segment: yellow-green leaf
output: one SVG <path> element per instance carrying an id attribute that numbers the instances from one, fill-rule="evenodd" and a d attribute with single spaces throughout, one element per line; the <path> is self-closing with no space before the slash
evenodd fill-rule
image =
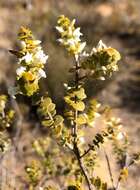
<path id="1" fill-rule="evenodd" d="M 49 119 L 50 120 L 44 120 L 42 121 L 42 125 L 46 127 L 51 127 L 54 123 L 54 121 L 53 121 Z"/>
<path id="2" fill-rule="evenodd" d="M 76 123 L 79 125 L 83 125 L 87 123 L 87 119 L 86 114 L 80 114 L 76 120 Z"/>
<path id="3" fill-rule="evenodd" d="M 86 98 L 86 96 L 84 88 L 80 88 L 79 90 L 74 92 L 74 93 L 80 101 L 81 100 L 82 100 Z"/>
<path id="4" fill-rule="evenodd" d="M 62 124 L 64 120 L 62 116 L 58 115 L 56 115 L 54 119 L 54 125 L 57 126 L 61 125 Z"/>
<path id="5" fill-rule="evenodd" d="M 77 102 L 72 104 L 72 106 L 75 110 L 80 111 L 84 111 L 85 107 L 85 106 L 84 102 L 80 101 Z"/>

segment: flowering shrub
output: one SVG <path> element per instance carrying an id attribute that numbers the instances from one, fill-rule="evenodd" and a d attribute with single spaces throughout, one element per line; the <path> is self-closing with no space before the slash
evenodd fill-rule
<path id="1" fill-rule="evenodd" d="M 73 80 L 68 84 L 64 84 L 66 92 L 64 97 L 65 107 L 64 113 L 60 114 L 56 108 L 56 106 L 47 93 L 42 96 L 40 91 L 39 84 L 40 79 L 46 77 L 45 70 L 45 64 L 48 58 L 44 53 L 40 45 L 40 41 L 34 39 L 32 32 L 28 28 L 21 27 L 18 36 L 21 42 L 21 48 L 19 51 L 11 50 L 10 52 L 17 56 L 19 66 L 16 71 L 16 84 L 14 88 L 9 89 L 9 94 L 16 99 L 16 94 L 20 94 L 31 98 L 36 106 L 40 125 L 40 131 L 42 127 L 46 135 L 39 138 L 32 142 L 32 147 L 38 157 L 29 164 L 25 166 L 25 171 L 27 175 L 27 184 L 29 190 L 53 190 L 57 189 L 56 184 L 55 187 L 48 185 L 48 180 L 51 179 L 56 183 L 57 179 L 61 177 L 61 186 L 58 182 L 59 189 L 76 190 L 86 189 L 90 190 L 94 189 L 99 190 L 109 190 L 110 187 L 113 190 L 119 190 L 121 182 L 126 179 L 128 172 L 130 166 L 139 161 L 140 157 L 139 153 L 132 155 L 128 154 L 129 144 L 128 138 L 124 130 L 120 119 L 111 116 L 111 112 L 109 108 L 101 105 L 96 99 L 91 99 L 89 102 L 85 103 L 87 96 L 84 87 L 85 79 L 91 77 L 97 80 L 104 80 L 118 70 L 118 62 L 121 57 L 119 53 L 116 49 L 106 46 L 101 40 L 96 47 L 89 52 L 86 52 L 86 42 L 82 42 L 80 28 L 75 28 L 75 20 L 72 20 L 62 15 L 58 20 L 56 28 L 60 35 L 58 42 L 65 47 L 69 54 L 74 57 L 74 62 L 71 67 L 70 71 L 73 76 Z M 7 129 L 12 123 L 14 112 L 10 110 L 5 112 L 6 96 L 0 96 L 0 119 L 1 131 Z M 100 164 L 99 159 L 100 156 L 99 151 L 103 151 L 105 160 L 106 160 L 111 183 L 103 181 L 96 173 L 97 166 Z M 110 158 L 106 151 L 106 147 L 110 143 L 112 146 L 113 152 L 117 160 L 119 172 L 117 182 L 114 178 L 110 163 Z M 103 126 L 100 127 L 97 133 L 94 132 L 89 142 L 86 139 L 86 134 L 89 128 L 93 128 L 94 131 L 97 118 L 101 118 L 104 122 Z M 0 135 L 0 146 L 2 147 L 2 138 Z M 128 155 L 129 155 L 130 159 L 129 163 L 126 162 Z"/>
<path id="2" fill-rule="evenodd" d="M 9 90 L 13 97 L 18 93 L 29 96 L 31 96 L 36 93 L 39 89 L 39 80 L 42 78 L 46 78 L 46 74 L 44 70 L 45 64 L 48 58 L 48 56 L 44 54 L 44 53 L 40 45 L 41 41 L 37 40 L 34 39 L 34 36 L 33 36 L 31 31 L 23 27 L 21 27 L 18 36 L 21 43 L 21 49 L 18 51 L 11 51 L 11 53 L 15 54 L 17 57 L 19 61 L 18 62 L 19 66 L 16 71 L 17 77 L 16 76 L 17 82 L 16 87 L 9 89 Z"/>

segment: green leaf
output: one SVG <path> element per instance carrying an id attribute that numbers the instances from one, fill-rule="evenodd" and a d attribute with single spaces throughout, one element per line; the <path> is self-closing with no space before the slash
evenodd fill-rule
<path id="1" fill-rule="evenodd" d="M 79 125 L 83 125 L 87 123 L 87 121 L 86 114 L 80 114 L 76 120 L 76 123 Z"/>
<path id="2" fill-rule="evenodd" d="M 50 112 L 50 113 L 53 118 L 56 114 L 56 110 L 55 109 Z"/>
<path id="3" fill-rule="evenodd" d="M 84 111 L 85 107 L 85 106 L 84 102 L 80 101 L 77 102 L 72 104 L 72 106 L 75 110 L 80 111 Z"/>
<path id="4" fill-rule="evenodd" d="M 64 120 L 62 116 L 58 115 L 57 114 L 54 118 L 54 125 L 57 126 L 61 125 L 62 124 Z"/>
<path id="5" fill-rule="evenodd" d="M 79 90 L 74 92 L 75 96 L 76 95 L 79 100 L 82 100 L 86 98 L 88 96 L 86 96 L 84 88 L 80 88 Z"/>
<path id="6" fill-rule="evenodd" d="M 51 98 L 47 97 L 48 98 L 42 98 L 39 111 L 44 115 L 48 115 L 48 111 L 51 115 L 55 115 L 54 111 L 55 113 L 55 104 L 53 103 L 52 102 Z"/>
<path id="7" fill-rule="evenodd" d="M 49 119 L 48 120 L 44 120 L 42 121 L 42 125 L 46 127 L 51 127 L 54 123 L 55 122 Z"/>
<path id="8" fill-rule="evenodd" d="M 50 103 L 47 108 L 48 112 L 53 112 L 55 109 L 55 104 L 54 103 Z"/>
<path id="9" fill-rule="evenodd" d="M 42 101 L 41 105 L 43 105 L 47 107 L 52 103 L 52 102 L 51 98 L 47 97 L 45 98 L 43 98 Z"/>
<path id="10" fill-rule="evenodd" d="M 62 123 L 61 125 L 55 126 L 55 128 L 53 130 L 53 135 L 58 136 L 56 137 L 60 136 L 62 129 Z"/>

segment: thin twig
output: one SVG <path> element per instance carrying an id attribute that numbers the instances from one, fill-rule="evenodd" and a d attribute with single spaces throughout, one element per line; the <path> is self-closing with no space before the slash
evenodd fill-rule
<path id="1" fill-rule="evenodd" d="M 77 142 L 74 146 L 74 152 L 77 159 L 78 163 L 83 175 L 84 175 L 87 185 L 89 190 L 92 190 L 90 181 L 88 177 L 88 175 L 85 168 L 81 158 L 80 155 L 79 149 L 77 145 Z"/>
<path id="2" fill-rule="evenodd" d="M 88 154 L 92 149 L 93 151 L 93 146 L 91 145 L 88 146 L 90 147 L 86 150 L 85 151 L 80 157 L 81 158 L 82 158 Z"/>
<path id="3" fill-rule="evenodd" d="M 114 183 L 113 175 L 112 172 L 110 163 L 109 158 L 104 148 L 104 152 L 107 164 L 110 178 L 112 184 L 113 190 L 116 190 Z"/>

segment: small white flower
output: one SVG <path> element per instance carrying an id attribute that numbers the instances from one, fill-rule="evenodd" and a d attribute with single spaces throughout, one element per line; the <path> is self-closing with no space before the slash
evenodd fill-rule
<path id="1" fill-rule="evenodd" d="M 78 51 L 80 52 L 78 53 L 81 53 L 85 47 L 86 46 L 86 42 L 82 42 L 84 43 L 80 43 L 80 46 Z"/>
<path id="2" fill-rule="evenodd" d="M 71 27 L 75 25 L 76 19 L 73 19 L 71 23 Z"/>
<path id="3" fill-rule="evenodd" d="M 26 69 L 26 68 L 22 66 L 18 68 L 17 68 L 16 72 L 18 76 L 22 76 L 22 75 Z"/>
<path id="4" fill-rule="evenodd" d="M 100 40 L 97 46 L 97 49 L 99 50 L 103 49 L 108 47 L 102 42 L 104 41 Z"/>
<path id="5" fill-rule="evenodd" d="M 29 64 L 33 59 L 33 58 L 32 54 L 31 54 L 27 52 L 27 54 L 20 59 L 19 58 L 20 62 L 23 61 L 24 61 Z"/>
<path id="6" fill-rule="evenodd" d="M 80 40 L 80 36 L 84 35 L 80 32 L 80 27 L 78 28 L 76 28 L 73 33 L 73 35 L 75 38 Z"/>
<path id="7" fill-rule="evenodd" d="M 42 42 L 39 40 L 34 40 L 32 43 L 35 45 L 38 45 Z"/>
<path id="8" fill-rule="evenodd" d="M 58 32 L 63 33 L 64 31 L 64 29 L 62 27 L 56 26 L 56 30 L 57 28 Z"/>
<path id="9" fill-rule="evenodd" d="M 70 25 L 68 28 L 67 34 L 68 36 L 72 36 L 73 34 L 73 29 Z"/>
<path id="10" fill-rule="evenodd" d="M 105 71 L 108 69 L 104 66 L 101 66 L 102 70 Z"/>
<path id="11" fill-rule="evenodd" d="M 124 134 L 121 132 L 118 133 L 116 138 L 118 139 L 116 140 L 122 140 L 124 138 Z"/>
<path id="12" fill-rule="evenodd" d="M 26 44 L 25 41 L 21 41 L 20 44 L 21 44 L 21 48 L 24 48 L 22 49 L 26 48 Z"/>
<path id="13" fill-rule="evenodd" d="M 62 44 L 65 42 L 63 39 L 59 38 L 57 41 Z"/>
<path id="14" fill-rule="evenodd" d="M 98 78 L 101 80 L 104 81 L 105 79 L 106 78 L 102 76 Z"/>
<path id="15" fill-rule="evenodd" d="M 102 115 L 97 112 L 95 114 L 96 119 L 97 118 L 98 118 Z"/>
<path id="16" fill-rule="evenodd" d="M 43 64 L 45 64 L 48 58 L 48 55 L 45 55 L 43 51 L 44 50 L 40 50 L 36 52 L 38 53 L 35 54 L 35 59 Z"/>
<path id="17" fill-rule="evenodd" d="M 97 45 L 96 48 L 94 46 L 91 52 L 91 54 L 94 53 L 96 53 L 101 50 L 107 48 L 107 46 L 101 41 L 103 40 L 100 40 Z"/>
<path id="18" fill-rule="evenodd" d="M 83 136 L 79 138 L 80 144 L 84 144 L 85 142 L 85 138 Z"/>
<path id="19" fill-rule="evenodd" d="M 90 54 L 85 51 L 82 53 L 83 58 L 84 57 L 88 57 Z"/>
<path id="20" fill-rule="evenodd" d="M 70 46 L 75 46 L 76 41 L 72 38 L 71 38 L 67 40 L 67 44 Z"/>
<path id="21" fill-rule="evenodd" d="M 39 69 L 38 72 L 39 79 L 40 78 L 46 78 L 46 74 L 44 70 L 43 69 Z"/>

